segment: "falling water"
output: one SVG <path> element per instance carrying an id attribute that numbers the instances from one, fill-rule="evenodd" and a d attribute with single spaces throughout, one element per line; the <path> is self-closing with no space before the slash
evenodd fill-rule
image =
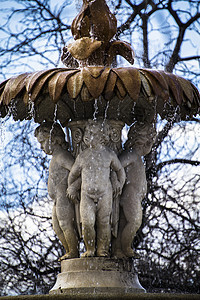
<path id="1" fill-rule="evenodd" d="M 134 115 L 136 103 L 135 101 L 133 104 L 132 110 L 131 111 L 133 115 Z"/>
<path id="2" fill-rule="evenodd" d="M 97 119 L 97 117 L 96 117 L 98 113 L 98 99 L 95 99 L 94 106 L 93 120 L 96 121 Z"/>
<path id="3" fill-rule="evenodd" d="M 104 118 L 102 125 L 104 125 L 105 122 L 107 118 L 107 114 L 109 106 L 109 101 L 108 101 L 105 109 Z"/>
<path id="4" fill-rule="evenodd" d="M 29 93 L 28 96 L 28 113 L 31 118 L 34 118 L 35 114 L 34 105 L 34 103 L 31 99 L 31 93 Z"/>
<path id="5" fill-rule="evenodd" d="M 54 113 L 53 124 L 55 124 L 57 120 L 57 114 L 58 106 L 56 103 Z"/>
<path id="6" fill-rule="evenodd" d="M 55 124 L 57 120 L 57 112 L 58 106 L 56 103 L 55 107 L 53 121 L 52 127 L 50 131 L 49 140 L 49 148 L 51 149 L 52 134 L 54 127 Z"/>

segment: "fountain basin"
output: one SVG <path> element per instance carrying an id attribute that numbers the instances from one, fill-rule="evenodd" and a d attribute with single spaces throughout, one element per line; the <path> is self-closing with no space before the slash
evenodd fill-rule
<path id="1" fill-rule="evenodd" d="M 93 117 L 95 100 L 98 101 L 97 105 L 99 110 L 98 117 L 104 117 L 107 106 L 107 118 L 114 119 L 122 121 L 128 124 L 132 124 L 135 118 L 140 121 L 147 120 L 149 115 L 155 115 L 157 112 L 162 118 L 166 118 L 169 113 L 170 107 L 178 107 L 180 115 L 184 119 L 198 113 L 199 107 L 199 95 L 198 91 L 194 85 L 188 81 L 178 76 L 163 71 L 132 68 L 111 68 L 100 66 L 92 66 L 79 69 L 58 68 L 31 73 L 26 73 L 10 79 L 4 82 L 0 86 L 0 114 L 3 118 L 8 112 L 12 113 L 14 120 L 21 120 L 34 118 L 35 122 L 42 123 L 44 120 L 53 121 L 55 117 L 55 108 L 57 105 L 57 118 L 65 128 L 69 120 L 86 120 Z"/>

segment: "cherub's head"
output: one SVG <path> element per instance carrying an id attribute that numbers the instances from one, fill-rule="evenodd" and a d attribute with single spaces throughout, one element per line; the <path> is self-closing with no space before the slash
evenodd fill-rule
<path id="1" fill-rule="evenodd" d="M 45 122 L 36 128 L 34 134 L 38 141 L 41 145 L 42 150 L 47 154 L 52 154 L 54 148 L 57 144 L 61 146 L 63 147 L 61 148 L 67 149 L 67 144 L 65 140 L 65 135 L 61 127 L 58 123 L 46 122 Z"/>
<path id="2" fill-rule="evenodd" d="M 85 143 L 88 147 L 93 147 L 94 149 L 97 145 L 102 144 L 100 145 L 106 144 L 109 140 L 109 128 L 106 122 L 90 120 L 88 120 L 88 125 L 86 126 L 84 135 L 83 139 Z"/>

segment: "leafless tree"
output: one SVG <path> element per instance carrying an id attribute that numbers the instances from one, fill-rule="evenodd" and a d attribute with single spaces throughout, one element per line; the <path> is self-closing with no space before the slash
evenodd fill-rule
<path id="1" fill-rule="evenodd" d="M 150 292 L 154 291 L 200 293 L 198 279 L 200 275 L 200 269 L 197 262 L 199 258 L 199 209 L 198 196 L 200 192 L 200 165 L 199 154 L 200 144 L 199 116 L 181 122 L 176 111 L 168 120 L 160 120 L 158 116 L 157 127 L 158 135 L 152 151 L 144 159 L 148 183 L 148 193 L 143 202 L 144 212 L 143 224 L 134 241 L 134 246 L 141 255 L 141 259 L 136 263 L 141 283 Z M 0 283 L 1 295 L 46 293 L 50 289 L 59 270 L 57 260 L 63 250 L 52 230 L 50 219 L 52 205 L 47 196 L 46 186 L 49 158 L 42 153 L 34 140 L 33 131 L 36 125 L 32 121 L 18 122 L 2 120 L 1 154 L 5 157 L 1 163 L 0 186 L 0 216 L 1 220 L 0 231 Z M 193 0 L 163 0 L 123 0 L 107 2 L 118 18 L 117 38 L 131 42 L 136 52 L 135 66 L 164 69 L 189 79 L 198 86 L 200 77 L 199 68 L 200 53 L 198 48 L 200 27 L 199 1 Z M 69 9 L 73 1 L 64 1 L 62 6 L 59 1 L 54 1 L 53 7 L 48 0 L 14 0 L 12 8 L 8 1 L 2 1 L 0 36 L 0 55 L 1 59 L 0 72 L 2 80 L 16 74 L 58 66 L 62 48 L 71 37 L 70 26 L 72 19 L 76 14 Z M 120 64 L 125 63 L 119 59 Z M 5 135 L 9 137 L 7 142 Z"/>

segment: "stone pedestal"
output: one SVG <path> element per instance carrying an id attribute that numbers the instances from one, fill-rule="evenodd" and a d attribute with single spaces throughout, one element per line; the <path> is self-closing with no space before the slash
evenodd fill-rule
<path id="1" fill-rule="evenodd" d="M 61 293 L 70 294 L 89 294 L 93 293 L 100 294 L 112 294 L 135 293 L 141 293 L 145 292 L 144 288 L 140 284 L 136 273 L 134 272 L 131 259 L 113 259 L 107 258 L 95 257 L 93 258 L 81 258 L 65 260 L 61 261 L 61 272 L 62 273 L 58 274 L 57 280 L 54 286 L 50 291 L 50 294 L 63 294 Z"/>

